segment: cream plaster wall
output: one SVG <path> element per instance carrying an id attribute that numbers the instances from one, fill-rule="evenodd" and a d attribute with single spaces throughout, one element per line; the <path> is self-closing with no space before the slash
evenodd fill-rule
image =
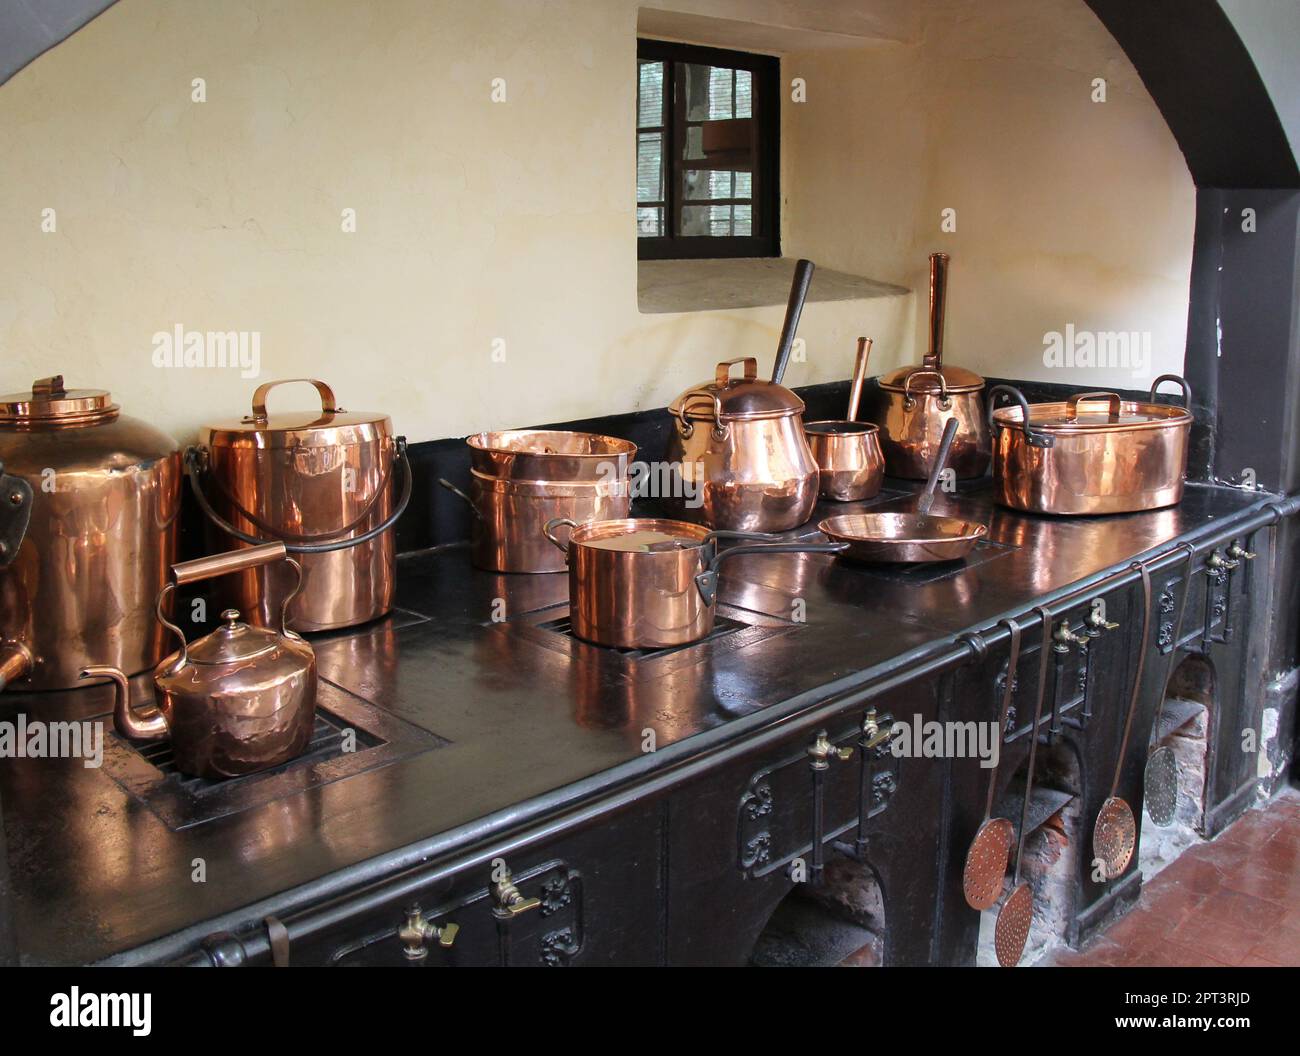
<path id="1" fill-rule="evenodd" d="M 662 405 L 724 358 L 757 353 L 767 365 L 780 323 L 780 308 L 643 317 L 638 311 L 632 203 L 635 3 L 627 0 L 257 0 L 253 3 L 124 0 L 0 89 L 0 392 L 61 370 L 71 384 L 110 386 L 123 406 L 187 439 L 202 421 L 243 412 L 253 384 L 233 371 L 155 369 L 151 335 L 179 324 L 193 330 L 259 331 L 263 377 L 325 376 L 347 407 L 385 409 L 412 440 Z M 808 79 L 809 102 L 783 107 L 786 253 L 914 287 L 932 247 L 953 252 L 952 358 L 987 373 L 1041 375 L 1041 333 L 1058 325 L 1152 329 L 1162 367 L 1181 363 L 1192 228 L 1192 184 L 1168 133 L 1119 51 L 1079 0 L 922 4 L 859 0 L 856 20 L 827 0 L 678 0 L 677 8 L 733 20 L 746 14 L 802 28 L 784 74 Z M 809 359 L 790 368 L 793 385 L 847 376 L 856 333 L 876 336 L 878 369 L 915 357 L 922 324 L 915 297 L 810 304 L 803 319 Z M 1091 76 L 1113 77 L 1109 103 L 1086 102 Z M 938 210 L 958 208 L 958 233 L 938 235 Z M 207 102 L 190 101 L 193 78 L 206 79 Z M 357 232 L 341 231 L 342 209 L 356 209 Z M 507 102 L 492 102 L 492 78 L 505 78 Z M 56 209 L 57 231 L 40 230 L 45 208 Z"/>

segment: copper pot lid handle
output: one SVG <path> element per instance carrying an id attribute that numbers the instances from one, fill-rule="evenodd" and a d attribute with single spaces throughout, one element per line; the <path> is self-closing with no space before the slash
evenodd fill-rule
<path id="1" fill-rule="evenodd" d="M 929 350 L 923 361 L 927 368 L 938 370 L 942 367 L 947 275 L 950 257 L 947 253 L 938 252 L 930 254 L 930 303 L 929 326 Z"/>
<path id="2" fill-rule="evenodd" d="M 267 399 L 269 392 L 276 386 L 295 383 L 307 383 L 315 387 L 321 399 L 322 418 L 344 412 L 338 405 L 334 392 L 328 384 L 318 379 L 306 378 L 292 378 L 275 380 L 264 383 L 255 390 L 252 400 L 251 415 L 243 420 L 249 423 L 264 424 L 268 422 Z"/>

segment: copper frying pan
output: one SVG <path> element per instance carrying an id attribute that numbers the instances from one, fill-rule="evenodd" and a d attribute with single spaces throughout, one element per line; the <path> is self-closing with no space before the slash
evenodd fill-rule
<path id="1" fill-rule="evenodd" d="M 1039 738 L 1038 730 L 1043 710 L 1051 649 L 1051 612 L 1040 605 L 1036 610 L 1040 614 L 1042 630 L 1036 704 L 1030 732 L 1030 744 L 1012 887 L 999 911 L 995 926 L 994 943 L 999 964 L 1004 967 L 1014 967 L 1019 963 L 1031 928 L 1034 909 L 1032 891 L 1029 884 L 1020 880 L 1029 816 Z"/>
<path id="2" fill-rule="evenodd" d="M 1149 632 L 1152 602 L 1150 573 L 1146 564 L 1138 562 L 1135 566 L 1140 570 L 1143 596 L 1143 619 L 1139 655 L 1132 692 L 1109 796 L 1099 811 L 1093 834 L 1094 861 L 1100 865 L 1105 879 L 1112 880 L 1122 875 L 1131 860 L 1136 843 L 1136 823 L 1132 809 L 1124 799 L 1116 795 L 1128 746 L 1133 721 L 1140 692 Z"/>
<path id="3" fill-rule="evenodd" d="M 885 512 L 839 515 L 822 520 L 817 527 L 831 540 L 849 544 L 842 556 L 853 561 L 873 563 L 914 563 L 958 560 L 965 557 L 987 533 L 987 525 L 960 518 L 930 515 L 940 474 L 947 461 L 958 426 L 958 420 L 950 417 L 924 491 L 917 502 L 915 512 Z"/>
<path id="4" fill-rule="evenodd" d="M 1005 735 L 1006 725 L 1014 690 L 1015 678 L 1020 652 L 1021 630 L 1016 620 L 1001 620 L 1010 633 L 1010 649 L 1006 680 L 998 723 L 999 755 L 989 779 L 984 818 L 968 850 L 963 870 L 963 894 L 970 908 L 981 911 L 993 908 L 1002 892 L 1014 827 L 1008 819 L 991 817 L 1001 759 L 1001 740 Z"/>

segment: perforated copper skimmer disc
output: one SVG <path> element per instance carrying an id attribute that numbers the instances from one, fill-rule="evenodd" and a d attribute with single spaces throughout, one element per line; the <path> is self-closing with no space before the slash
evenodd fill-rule
<path id="1" fill-rule="evenodd" d="M 1018 964 L 1025 948 L 1033 917 L 1033 899 L 1031 889 L 1027 883 L 1021 883 L 1014 888 L 998 913 L 995 928 L 995 949 L 999 964 L 1004 967 L 1013 967 Z"/>
<path id="2" fill-rule="evenodd" d="M 1008 819 L 992 818 L 982 824 L 969 848 L 963 871 L 963 890 L 966 901 L 971 908 L 982 911 L 989 909 L 995 904 L 1003 889 L 1011 844 L 1014 837 L 1014 827 Z"/>
<path id="3" fill-rule="evenodd" d="M 1155 824 L 1162 827 L 1171 825 L 1176 814 L 1178 785 L 1178 766 L 1173 750 L 1166 744 L 1152 752 L 1146 764 L 1144 775 L 1144 799 L 1147 812 Z"/>
<path id="4" fill-rule="evenodd" d="M 1132 810 L 1124 799 L 1112 796 L 1105 801 L 1099 813 L 1093 836 L 1094 858 L 1100 861 L 1107 880 L 1114 880 L 1122 874 L 1130 862 L 1136 842 L 1136 825 Z"/>

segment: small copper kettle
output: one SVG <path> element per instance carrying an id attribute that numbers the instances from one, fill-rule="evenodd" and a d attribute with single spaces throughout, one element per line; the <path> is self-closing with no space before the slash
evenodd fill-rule
<path id="1" fill-rule="evenodd" d="M 223 626 L 188 645 L 182 631 L 165 617 L 165 607 L 175 587 L 284 560 L 295 569 L 301 585 L 301 566 L 287 554 L 284 544 L 277 542 L 176 564 L 157 601 L 157 619 L 180 639 L 181 648 L 163 660 L 154 673 L 156 707 L 140 714 L 131 708 L 126 674 L 108 665 L 84 668 L 81 678 L 110 678 L 116 685 L 114 724 L 119 733 L 132 739 L 153 740 L 170 736 L 176 768 L 189 776 L 224 778 L 248 774 L 284 763 L 302 752 L 310 740 L 314 723 L 317 686 L 315 653 L 307 642 L 284 626 L 284 614 L 298 587 L 283 600 L 280 632 L 245 624 L 234 609 L 222 613 Z"/>

